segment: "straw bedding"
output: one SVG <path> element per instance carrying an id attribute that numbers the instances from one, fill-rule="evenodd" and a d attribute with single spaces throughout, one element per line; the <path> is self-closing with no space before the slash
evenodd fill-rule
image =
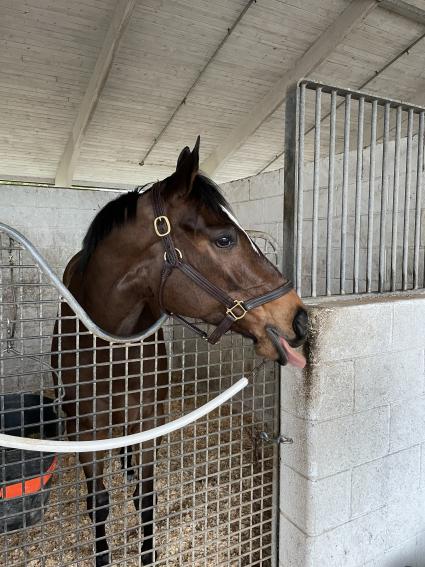
<path id="1" fill-rule="evenodd" d="M 155 539 L 158 556 L 155 565 L 166 567 L 189 566 L 198 567 L 270 565 L 272 519 L 271 520 L 274 449 L 257 446 L 255 430 L 251 422 L 251 416 L 233 415 L 222 407 L 205 420 L 192 425 L 165 438 L 158 453 L 155 469 L 155 487 L 158 497 L 155 513 Z M 93 531 L 86 509 L 86 488 L 83 471 L 76 463 L 75 455 L 63 455 L 60 460 L 60 469 L 54 478 L 49 502 L 42 523 L 18 532 L 0 536 L 1 552 L 6 567 L 94 567 Z M 113 566 L 138 567 L 141 563 L 139 550 L 143 537 L 140 516 L 135 510 L 132 500 L 135 482 L 127 480 L 121 468 L 119 456 L 115 453 L 106 460 L 104 474 L 111 501 L 107 530 Z M 185 412 L 190 410 L 186 403 Z"/>

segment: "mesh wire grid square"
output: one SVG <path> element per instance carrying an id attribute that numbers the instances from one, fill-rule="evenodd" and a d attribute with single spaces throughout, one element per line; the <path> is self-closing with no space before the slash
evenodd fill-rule
<path id="1" fill-rule="evenodd" d="M 95 540 L 105 527 L 112 565 L 133 566 L 144 564 L 167 566 L 274 565 L 277 493 L 277 451 L 275 446 L 262 444 L 258 435 L 263 431 L 275 436 L 278 426 L 278 390 L 279 370 L 269 362 L 238 396 L 197 422 L 157 440 L 119 451 L 61 455 L 0 448 L 0 545 L 4 567 L 94 566 L 96 557 Z M 171 323 L 142 343 L 121 345 L 106 342 L 91 335 L 60 299 L 58 291 L 24 248 L 5 233 L 0 232 L 0 423 L 2 433 L 57 439 L 84 439 L 107 438 L 150 428 L 180 416 L 205 403 L 251 370 L 256 363 L 252 343 L 231 333 L 214 347 L 193 336 L 190 330 Z M 277 262 L 277 250 L 266 234 L 252 235 L 263 250 Z M 89 494 L 102 494 L 96 499 Z"/>

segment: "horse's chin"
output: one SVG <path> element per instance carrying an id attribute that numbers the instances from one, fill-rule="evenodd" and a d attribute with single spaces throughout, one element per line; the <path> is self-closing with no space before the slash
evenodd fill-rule
<path id="1" fill-rule="evenodd" d="M 239 334 L 245 338 L 252 340 L 255 345 L 257 345 L 258 341 L 256 336 L 249 332 L 244 330 L 237 330 L 238 334 Z"/>

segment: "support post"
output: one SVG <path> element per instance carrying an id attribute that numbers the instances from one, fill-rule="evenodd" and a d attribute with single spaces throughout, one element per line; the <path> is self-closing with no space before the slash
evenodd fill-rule
<path id="1" fill-rule="evenodd" d="M 294 83 L 287 90 L 285 104 L 284 176 L 283 231 L 283 249 L 282 268 L 283 274 L 291 280 L 296 286 L 296 240 L 297 220 L 296 216 L 297 190 L 297 182 L 298 178 L 297 169 L 297 159 L 299 136 L 297 121 L 298 114 L 297 110 L 298 106 L 298 84 Z"/>
<path id="2" fill-rule="evenodd" d="M 71 186 L 85 134 L 92 118 L 111 68 L 115 54 L 135 6 L 137 0 L 119 0 L 116 5 L 111 22 L 96 62 L 94 70 L 81 103 L 66 145 L 57 168 L 55 180 L 55 185 L 66 187 Z"/>

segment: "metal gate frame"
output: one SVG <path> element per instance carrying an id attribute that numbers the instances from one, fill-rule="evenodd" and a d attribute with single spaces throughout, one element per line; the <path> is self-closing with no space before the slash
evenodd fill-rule
<path id="1" fill-rule="evenodd" d="M 64 298 L 68 302 L 74 301 L 72 297 L 66 289 L 67 288 L 63 289 L 63 287 L 56 276 L 48 266 L 44 262 L 39 254 L 35 251 L 31 250 L 31 253 L 36 263 L 43 265 L 43 269 L 51 285 L 52 281 L 56 288 L 56 284 L 60 284 L 57 288 L 62 298 Z M 277 565 L 277 554 L 276 550 L 277 546 L 277 524 L 279 515 L 278 512 L 278 503 L 275 497 L 272 500 L 272 508 L 271 512 L 272 516 L 270 521 L 272 526 L 270 536 L 275 540 L 270 542 L 270 547 L 272 555 L 271 560 L 271 565 Z M 272 444 L 274 447 L 274 431 L 263 431 L 264 435 L 260 436 L 254 443 L 261 443 L 258 447 L 259 451 L 264 451 L 269 444 L 271 450 Z M 273 492 L 275 495 L 278 487 L 278 472 L 276 469 L 278 465 L 278 460 L 276 457 L 276 449 L 273 449 L 275 468 L 273 475 L 273 480 L 274 484 L 273 488 Z M 21 243 L 24 247 L 24 249 L 28 247 L 32 249 L 31 243 L 20 237 L 18 233 L 12 229 L 12 234 L 16 239 L 17 242 L 21 238 Z M 258 239 L 264 239 L 267 243 L 268 237 L 263 233 L 257 233 L 252 235 L 253 236 Z M 100 329 L 94 327 L 95 334 L 99 334 L 103 338 L 110 338 L 103 333 Z M 279 411 L 276 411 L 274 418 L 274 426 L 275 428 L 279 419 Z M 79 307 L 77 303 L 77 305 L 75 305 L 75 309 L 79 315 L 79 317 L 84 318 L 84 313 L 78 311 Z M 11 338 L 3 335 L 4 339 L 0 341 L 0 346 L 7 343 L 8 338 Z M 15 316 L 16 321 L 12 322 L 15 324 L 15 331 L 16 329 L 16 325 L 19 324 L 19 313 L 18 316 Z M 125 337 L 123 340 L 122 338 L 119 340 L 129 341 L 134 340 L 134 337 Z M 276 389 L 275 394 L 276 398 L 276 390 L 280 388 L 279 380 L 277 380 L 275 386 Z M 11 560 L 6 558 L 6 566 L 12 565 Z M 261 503 L 266 496 L 263 494 L 260 498 L 259 503 Z M 19 271 L 19 264 L 14 268 L 17 274 Z M 249 561 L 249 555 L 244 559 L 240 559 L 240 561 Z M 40 560 L 43 565 L 46 560 L 43 556 Z M 3 534 L 0 538 L 3 538 L 6 542 L 7 535 Z M 153 332 L 152 328 L 143 335 L 146 335 Z M 91 325 L 90 321 L 84 321 L 85 325 Z M 27 559 L 24 559 L 23 565 L 27 566 Z M 261 389 L 266 386 L 261 386 L 261 381 L 259 385 Z M 247 400 L 250 404 L 250 398 L 248 395 Z M 19 334 L 14 338 L 19 340 Z M 245 565 L 249 565 L 252 563 L 242 563 Z M 192 340 L 183 338 L 183 341 Z M 260 527 L 262 524 L 263 520 L 260 520 Z M 155 328 L 159 327 L 159 322 L 155 327 Z M 260 448 L 264 444 L 265 449 Z M 31 563 L 32 558 L 28 559 Z M 274 373 L 276 373 L 276 369 L 274 369 Z M 258 511 L 254 513 L 258 515 Z M 84 557 L 80 560 L 84 561 Z M 113 337 L 115 342 L 116 337 Z M 140 339 L 140 336 L 135 338 Z M 273 253 L 274 253 L 277 251 L 275 249 Z M 3 327 L 5 322 L 3 320 Z M 34 359 L 34 355 L 29 355 L 32 356 Z M 0 229 L 3 227 L 0 225 Z M 45 371 L 44 367 L 42 371 Z M 30 440 L 36 442 L 36 440 Z M 169 564 L 167 559 L 167 565 Z M 279 432 L 275 430 L 276 433 Z M 251 384 L 251 388 L 253 387 Z M 227 561 L 225 564 L 227 565 Z M 67 293 L 69 296 L 68 298 Z M 0 280 L 1 283 L 1 277 Z M 209 354 L 208 357 L 209 360 Z"/>
<path id="2" fill-rule="evenodd" d="M 423 209 L 425 107 L 365 92 L 331 85 L 308 79 L 302 79 L 288 87 L 285 106 L 285 150 L 284 233 L 283 238 L 284 272 L 292 277 L 299 294 L 308 297 L 415 290 L 425 288 L 424 255 L 421 250 L 425 229 L 421 216 Z M 311 206 L 313 211 L 311 253 L 311 290 L 305 290 L 302 285 L 303 271 L 302 263 L 303 251 L 304 139 L 308 133 L 314 133 L 314 152 Z M 342 167 L 340 253 L 336 261 L 339 266 L 339 284 L 337 289 L 331 285 L 333 195 L 335 190 L 336 126 L 337 111 L 341 106 L 344 110 L 343 131 Z M 317 290 L 318 262 L 318 237 L 320 173 L 321 161 L 326 157 L 328 161 L 326 189 L 328 193 L 326 257 L 326 265 L 321 275 L 326 281 L 325 291 L 321 292 Z M 360 240 L 361 214 L 367 217 L 367 259 L 364 266 L 360 266 Z M 355 198 L 352 209 L 348 202 L 349 190 L 349 155 L 355 151 Z M 309 89 L 315 93 L 314 120 L 306 132 L 306 93 Z M 321 137 L 322 123 L 329 118 L 329 144 L 321 156 Z M 347 216 L 351 212 L 354 219 L 354 234 L 352 243 L 347 239 Z M 363 180 L 363 157 L 366 153 L 370 163 L 367 179 Z M 366 140 L 365 115 L 368 108 L 370 113 L 370 136 Z M 329 96 L 330 110 L 322 115 L 323 94 Z M 353 265 L 349 274 L 347 267 L 347 246 L 353 254 Z M 382 186 L 380 198 L 375 200 L 376 180 L 380 176 Z M 376 159 L 379 148 L 378 143 L 382 144 L 382 164 L 377 168 Z M 362 212 L 362 197 L 365 193 L 365 186 L 369 191 L 367 206 Z M 378 238 L 374 237 L 374 216 L 378 215 Z M 390 163 L 390 144 L 394 145 L 394 160 Z M 353 127 L 353 107 L 356 103 L 357 120 Z M 360 285 L 359 269 L 364 271 L 364 285 Z M 404 139 L 406 143 L 406 157 L 400 155 Z M 416 154 L 412 155 L 416 135 L 418 141 Z M 355 144 L 350 149 L 350 136 L 354 133 Z M 400 222 L 396 216 L 400 209 L 403 217 Z M 405 174 L 404 184 L 400 181 L 401 173 Z M 414 230 L 412 236 L 408 229 L 413 225 Z M 347 281 L 352 278 L 352 285 L 347 287 Z M 402 251 L 397 250 L 401 243 Z"/>

